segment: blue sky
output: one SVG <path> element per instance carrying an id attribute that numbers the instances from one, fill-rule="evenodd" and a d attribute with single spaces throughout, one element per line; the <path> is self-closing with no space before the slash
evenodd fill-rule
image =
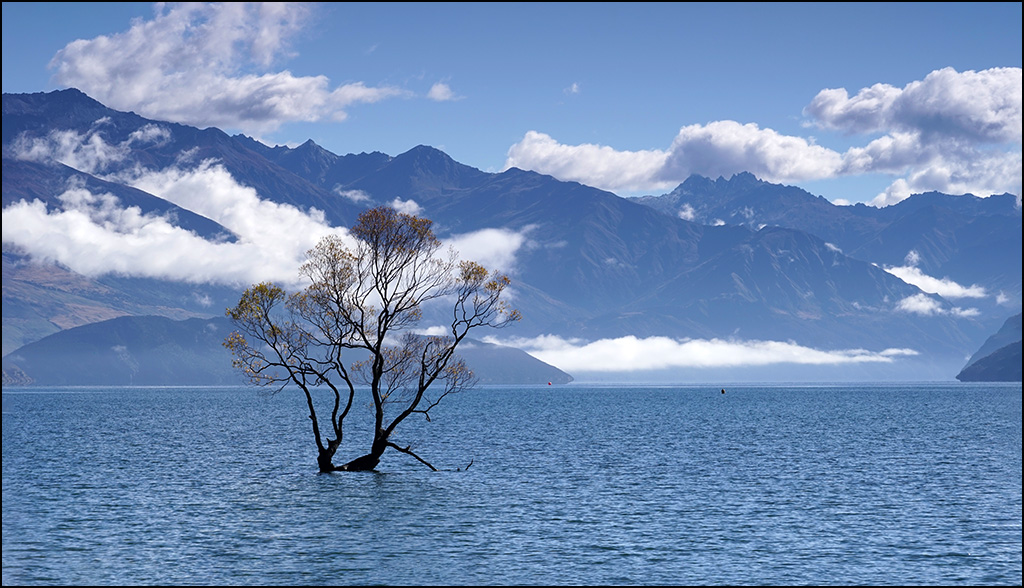
<path id="1" fill-rule="evenodd" d="M 337 154 L 379 151 L 395 156 L 421 143 L 438 147 L 460 162 L 489 172 L 513 165 L 604 188 L 625 196 L 666 193 L 691 173 L 716 177 L 749 170 L 765 180 L 803 187 L 837 202 L 890 203 L 917 191 L 1021 193 L 1021 3 L 370 3 L 181 5 L 140 3 L 3 3 L 3 92 L 38 92 L 74 86 L 114 109 L 135 111 L 147 117 L 246 133 L 269 144 L 296 145 L 310 138 Z"/>

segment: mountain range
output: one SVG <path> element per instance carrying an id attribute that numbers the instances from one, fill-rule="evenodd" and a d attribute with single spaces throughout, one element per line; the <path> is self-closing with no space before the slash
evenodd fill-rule
<path id="1" fill-rule="evenodd" d="M 349 226 L 367 206 L 412 201 L 444 240 L 481 231 L 499 231 L 519 244 L 507 270 L 513 279 L 514 302 L 525 318 L 505 335 L 523 339 L 546 336 L 584 342 L 626 337 L 689 340 L 778 341 L 821 350 L 910 350 L 895 361 L 813 367 L 814 377 L 828 379 L 951 379 L 1008 317 L 1021 312 L 1021 208 L 1016 195 L 918 194 L 890 207 L 839 206 L 801 189 L 762 181 L 748 172 L 717 180 L 693 175 L 668 194 L 633 198 L 515 168 L 494 174 L 460 164 L 438 149 L 422 145 L 395 156 L 379 153 L 336 155 L 310 141 L 296 147 L 271 147 L 249 137 L 154 120 L 108 108 L 74 89 L 44 93 L 3 95 L 3 354 L 12 357 L 22 347 L 63 331 L 124 316 L 211 319 L 236 302 L 243 284 L 135 277 L 128 272 L 84 275 L 58 263 L 38 263 L 24 245 L 8 241 L 8 208 L 18 203 L 38 201 L 49 211 L 67 211 L 69 187 L 109 196 L 122 207 L 160 216 L 212 243 L 230 243 L 239 236 L 221 222 L 122 181 L 129 170 L 185 170 L 212 160 L 263 200 L 319 213 L 331 226 Z M 42 156 L 40 145 L 65 145 L 74 140 L 117 152 L 97 166 L 82 150 Z M 711 372 L 679 369 L 672 376 L 681 380 L 709 376 Z M 771 371 L 799 379 L 801 367 Z M 949 285 L 967 285 L 966 292 L 947 289 Z"/>
<path id="2" fill-rule="evenodd" d="M 245 383 L 243 376 L 233 368 L 231 354 L 223 345 L 224 339 L 234 329 L 229 320 L 223 317 L 176 320 L 159 316 L 123 316 L 60 331 L 24 346 L 3 358 L 4 384 L 19 385 L 77 386 L 134 386 L 239 385 Z M 460 348 L 460 354 L 472 368 L 477 381 L 484 384 L 517 385 L 565 384 L 573 381 L 571 376 L 519 350 L 467 339 Z"/>
<path id="3" fill-rule="evenodd" d="M 960 381 L 988 382 L 1001 381 L 1022 381 L 1022 315 L 1018 314 L 1009 318 L 997 332 L 988 338 L 979 350 L 968 360 L 967 364 L 956 377 Z"/>

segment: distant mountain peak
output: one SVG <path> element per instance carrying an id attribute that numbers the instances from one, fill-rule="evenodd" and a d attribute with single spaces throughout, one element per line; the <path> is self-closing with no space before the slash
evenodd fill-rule
<path id="1" fill-rule="evenodd" d="M 436 148 L 425 145 L 419 145 L 393 158 L 388 167 L 394 170 L 401 169 L 405 170 L 413 176 L 451 179 L 459 176 L 483 174 L 478 170 L 457 162 L 444 152 Z"/>
<path id="2" fill-rule="evenodd" d="M 106 108 L 104 105 L 89 96 L 83 92 L 75 88 L 70 88 L 62 90 L 56 90 L 49 92 L 43 92 L 16 94 L 5 94 L 5 97 L 10 97 L 33 102 L 45 102 L 51 104 L 57 103 L 80 102 L 87 103 L 94 106 Z M 7 105 L 6 99 L 3 105 Z"/>
<path id="3" fill-rule="evenodd" d="M 453 159 L 443 151 L 431 146 L 421 144 L 414 147 L 405 152 L 395 157 L 395 160 L 409 158 L 419 160 L 434 160 L 454 163 Z"/>
<path id="4" fill-rule="evenodd" d="M 673 193 L 686 194 L 684 193 L 699 194 L 713 190 L 732 189 L 747 189 L 767 183 L 749 172 L 739 172 L 727 179 L 721 175 L 715 180 L 696 174 L 691 175 L 679 185 Z"/>
<path id="5" fill-rule="evenodd" d="M 692 174 L 673 191 L 672 194 L 689 193 L 699 193 L 707 191 L 714 186 L 714 182 L 710 179 L 704 176 Z"/>
<path id="6" fill-rule="evenodd" d="M 726 182 L 727 184 L 740 185 L 755 185 L 765 183 L 765 182 L 756 177 L 753 173 L 744 171 L 733 175 L 728 181 L 721 177 L 716 182 Z"/>
<path id="7" fill-rule="evenodd" d="M 313 157 L 324 160 L 331 161 L 337 160 L 339 156 L 329 151 L 318 144 L 311 139 L 309 139 L 293 150 L 294 153 L 307 157 Z"/>

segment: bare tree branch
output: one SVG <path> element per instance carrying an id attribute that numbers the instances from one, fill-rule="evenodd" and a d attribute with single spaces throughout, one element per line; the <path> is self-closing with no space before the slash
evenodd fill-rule
<path id="1" fill-rule="evenodd" d="M 459 262 L 451 249 L 445 256 L 429 220 L 382 207 L 364 211 L 351 231 L 356 241 L 350 244 L 337 236 L 325 238 L 310 251 L 298 272 L 310 282 L 303 290 L 288 295 L 277 285 L 266 283 L 253 285 L 243 293 L 238 305 L 226 311 L 237 329 L 224 343 L 234 353 L 234 366 L 243 371 L 254 385 L 274 387 L 278 392 L 294 386 L 303 391 L 318 451 L 318 464 L 322 472 L 373 469 L 388 447 L 410 455 L 436 472 L 435 468 L 409 449 L 389 441 L 394 431 L 411 414 L 422 414 L 429 422 L 430 412 L 448 396 L 467 389 L 476 382 L 472 372 L 454 352 L 471 330 L 481 327 L 501 328 L 519 319 L 519 313 L 508 306 L 502 296 L 510 281 L 506 276 L 491 273 L 475 262 Z M 369 452 L 339 467 L 332 461 L 342 442 L 342 424 L 352 408 L 358 386 L 368 386 L 374 409 L 374 436 Z M 422 319 L 424 305 L 450 297 L 454 301 L 449 335 L 441 337 L 418 336 L 410 332 Z M 329 410 L 324 413 L 330 424 L 330 437 L 322 437 L 317 411 L 317 391 L 326 389 L 330 393 Z"/>
<path id="2" fill-rule="evenodd" d="M 388 441 L 387 445 L 393 448 L 402 453 L 408 454 L 431 469 L 433 471 L 439 471 L 435 467 L 412 451 L 410 446 L 402 447 L 398 445 Z"/>

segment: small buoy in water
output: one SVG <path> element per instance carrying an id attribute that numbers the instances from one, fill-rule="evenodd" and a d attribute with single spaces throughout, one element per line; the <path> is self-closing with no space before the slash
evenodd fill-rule
<path id="1" fill-rule="evenodd" d="M 549 381 L 548 384 L 549 386 L 552 385 L 552 382 Z"/>
<path id="2" fill-rule="evenodd" d="M 723 388 L 721 391 L 722 394 L 725 394 L 725 390 Z"/>

